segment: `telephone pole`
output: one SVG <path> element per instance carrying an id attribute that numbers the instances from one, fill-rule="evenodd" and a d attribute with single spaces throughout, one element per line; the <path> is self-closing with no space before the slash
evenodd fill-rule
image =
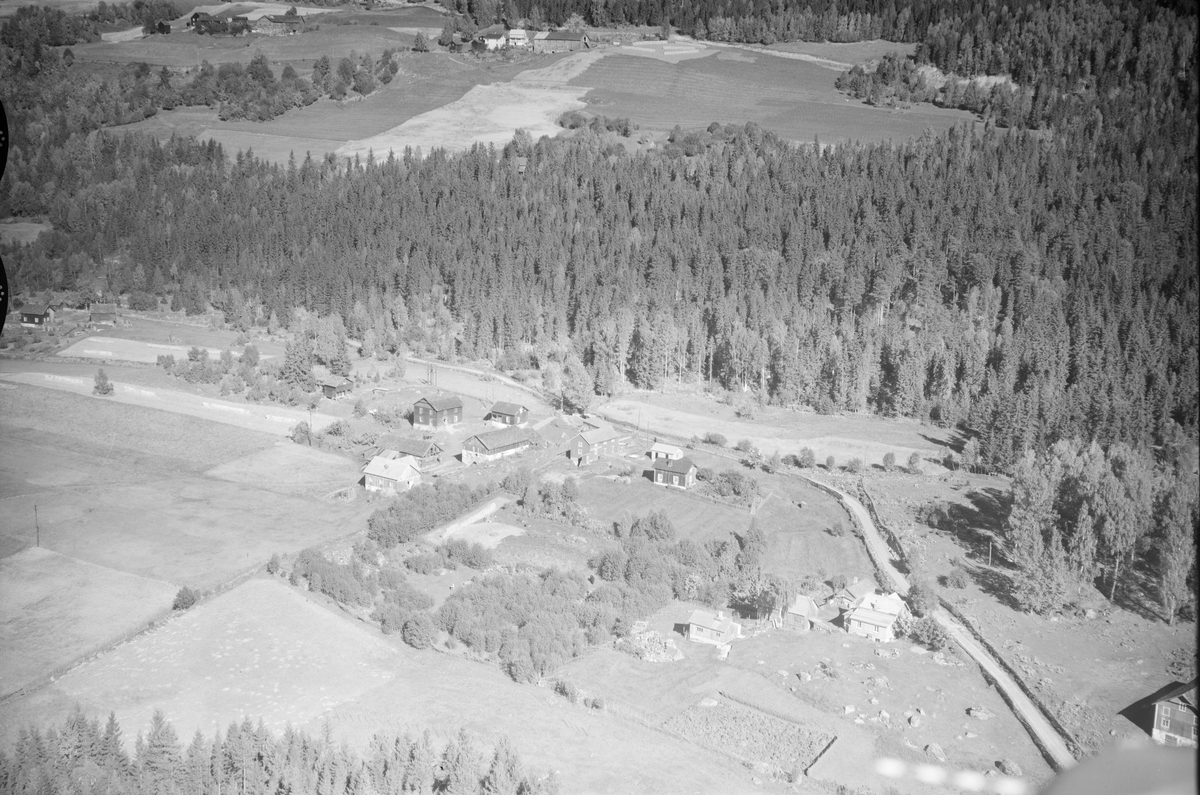
<path id="1" fill-rule="evenodd" d="M 35 517 L 36 543 L 36 546 L 40 548 L 40 525 L 38 521 L 37 511 L 37 507 L 35 503 L 34 507 Z"/>

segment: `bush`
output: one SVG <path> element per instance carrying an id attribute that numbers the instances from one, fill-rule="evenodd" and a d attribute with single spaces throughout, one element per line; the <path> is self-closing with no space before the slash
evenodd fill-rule
<path id="1" fill-rule="evenodd" d="M 840 521 L 836 521 L 828 528 L 828 532 L 831 536 L 838 537 L 844 537 L 846 534 L 846 530 L 844 524 Z"/>
<path id="2" fill-rule="evenodd" d="M 452 562 L 478 570 L 482 570 L 492 567 L 494 560 L 493 552 L 485 547 L 477 543 L 469 543 L 462 539 L 452 539 L 444 544 L 440 550 L 443 557 Z"/>
<path id="3" fill-rule="evenodd" d="M 959 567 L 955 567 L 946 578 L 946 582 L 947 586 L 958 589 L 962 589 L 966 587 L 969 581 L 969 577 L 966 571 Z"/>
<path id="4" fill-rule="evenodd" d="M 911 638 L 918 643 L 934 651 L 939 651 L 949 646 L 951 639 L 946 629 L 931 616 L 927 615 L 914 623 L 911 633 Z"/>
<path id="5" fill-rule="evenodd" d="M 832 472 L 835 468 L 836 464 L 834 456 L 831 455 L 827 457 L 825 464 L 826 470 Z"/>
<path id="6" fill-rule="evenodd" d="M 863 459 L 856 457 L 855 458 L 851 458 L 847 465 L 848 471 L 853 474 L 857 474 L 862 471 L 864 464 Z"/>
<path id="7" fill-rule="evenodd" d="M 278 553 L 274 553 L 271 557 L 267 564 L 266 569 L 267 573 L 273 576 L 278 573 L 281 567 L 281 562 Z"/>
<path id="8" fill-rule="evenodd" d="M 436 630 L 430 616 L 426 613 L 419 613 L 404 621 L 402 629 L 402 638 L 404 642 L 416 649 L 425 649 L 432 646 L 436 635 Z"/>
<path id="9" fill-rule="evenodd" d="M 718 433 L 710 433 L 705 434 L 703 441 L 706 443 L 719 447 L 724 447 L 727 443 L 727 438 Z"/>
<path id="10" fill-rule="evenodd" d="M 886 472 L 891 472 L 895 470 L 896 466 L 896 457 L 894 452 L 888 452 L 883 459 L 883 467 Z"/>
<path id="11" fill-rule="evenodd" d="M 843 574 L 837 574 L 832 577 L 830 583 L 835 591 L 839 591 L 847 586 L 847 577 Z"/>
<path id="12" fill-rule="evenodd" d="M 111 396 L 115 391 L 104 370 L 101 367 L 97 372 L 94 381 L 94 388 L 93 393 L 100 396 Z"/>
<path id="13" fill-rule="evenodd" d="M 554 684 L 554 692 L 564 697 L 573 704 L 578 703 L 580 694 L 578 689 L 575 685 L 564 679 L 557 679 Z"/>
<path id="14" fill-rule="evenodd" d="M 921 458 L 919 453 L 913 452 L 909 457 L 907 463 L 907 468 L 910 474 L 921 474 Z"/>
<path id="15" fill-rule="evenodd" d="M 185 610 L 191 607 L 199 600 L 200 593 L 184 585 L 177 593 L 173 605 L 173 610 Z"/>
<path id="16" fill-rule="evenodd" d="M 507 474 L 501 483 L 501 487 L 508 493 L 518 496 L 523 496 L 532 481 L 532 471 L 527 467 L 520 467 Z"/>
<path id="17" fill-rule="evenodd" d="M 808 469 L 812 468 L 816 465 L 815 453 L 811 448 L 805 447 L 801 451 L 798 457 L 797 467 Z"/>
<path id="18" fill-rule="evenodd" d="M 364 399 L 360 396 L 356 400 L 353 407 L 353 413 L 355 417 L 362 418 L 366 416 L 367 411 Z"/>
<path id="19" fill-rule="evenodd" d="M 744 438 L 738 441 L 735 446 L 736 451 L 749 454 L 757 454 L 758 451 L 750 439 Z"/>
<path id="20" fill-rule="evenodd" d="M 936 587 L 928 577 L 921 575 L 912 577 L 909 595 L 909 605 L 914 614 L 918 616 L 926 616 L 936 609 L 938 604 L 938 597 Z"/>
<path id="21" fill-rule="evenodd" d="M 437 569 L 443 567 L 445 562 L 441 554 L 434 552 L 424 552 L 407 558 L 404 562 L 406 568 L 415 573 L 425 575 L 433 573 Z"/>

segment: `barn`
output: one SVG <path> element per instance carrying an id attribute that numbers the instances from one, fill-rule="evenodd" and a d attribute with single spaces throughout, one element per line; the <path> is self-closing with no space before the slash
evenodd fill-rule
<path id="1" fill-rule="evenodd" d="M 444 450 L 437 442 L 431 439 L 421 439 L 413 437 L 394 436 L 390 434 L 385 434 L 379 438 L 378 445 L 381 449 L 394 451 L 401 455 L 411 456 L 424 468 L 439 463 Z"/>
<path id="2" fill-rule="evenodd" d="M 93 323 L 115 325 L 117 321 L 118 313 L 116 305 L 111 303 L 98 303 L 90 305 L 89 310 L 89 322 Z"/>
<path id="3" fill-rule="evenodd" d="M 255 31 L 261 34 L 270 36 L 289 35 L 299 31 L 304 19 L 298 15 L 284 15 L 267 15 L 259 18 L 255 24 Z"/>
<path id="4" fill-rule="evenodd" d="M 580 432 L 570 441 L 567 452 L 568 458 L 572 459 L 577 466 L 581 466 L 593 463 L 603 454 L 615 455 L 619 453 L 619 435 L 612 427 L 606 428 L 594 428 Z"/>
<path id="5" fill-rule="evenodd" d="M 414 426 L 424 426 L 434 428 L 438 428 L 456 424 L 462 421 L 463 415 L 463 404 L 460 398 L 450 395 L 437 395 L 422 398 L 414 403 L 412 422 Z"/>
<path id="6" fill-rule="evenodd" d="M 325 397 L 329 399 L 338 399 L 352 395 L 354 383 L 346 378 L 342 377 L 331 379 L 321 382 L 320 386 Z"/>
<path id="7" fill-rule="evenodd" d="M 572 52 L 590 48 L 591 40 L 587 33 L 562 30 L 548 32 L 544 38 L 535 35 L 534 42 L 535 52 L 555 53 L 560 52 Z"/>
<path id="8" fill-rule="evenodd" d="M 688 622 L 688 639 L 692 641 L 716 645 L 724 645 L 741 636 L 741 625 L 735 622 L 721 610 L 715 614 L 707 611 L 696 610 L 691 615 Z"/>
<path id="9" fill-rule="evenodd" d="M 532 440 L 529 432 L 519 427 L 510 427 L 502 429 L 478 434 L 463 441 L 462 460 L 465 465 L 491 461 L 501 458 L 522 453 L 531 446 Z"/>
<path id="10" fill-rule="evenodd" d="M 696 465 L 687 457 L 672 460 L 664 458 L 659 458 L 654 461 L 654 482 L 657 484 L 684 489 L 690 488 L 695 482 Z"/>
<path id="11" fill-rule="evenodd" d="M 496 424 L 504 426 L 517 426 L 524 425 L 528 419 L 528 408 L 522 405 L 498 400 L 490 409 L 488 415 L 488 420 Z"/>

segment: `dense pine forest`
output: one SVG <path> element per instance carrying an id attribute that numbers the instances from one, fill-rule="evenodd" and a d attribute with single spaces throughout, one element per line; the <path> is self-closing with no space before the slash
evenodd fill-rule
<path id="1" fill-rule="evenodd" d="M 128 752 L 119 723 L 111 713 L 105 725 L 77 710 L 59 726 L 22 731 L 10 755 L 0 750 L 0 792 L 4 794 L 70 792 L 121 795 L 228 792 L 255 793 L 301 792 L 328 795 L 364 795 L 377 792 L 522 793 L 529 795 L 555 795 L 560 791 L 555 777 L 527 773 L 516 753 L 503 737 L 488 754 L 479 741 L 462 731 L 442 746 L 431 735 L 392 737 L 377 735 L 362 753 L 290 728 L 279 734 L 248 720 L 231 723 L 223 736 L 219 730 L 210 738 L 198 732 L 184 746 L 171 723 L 156 711 L 147 734 L 136 736 L 133 755 Z"/>

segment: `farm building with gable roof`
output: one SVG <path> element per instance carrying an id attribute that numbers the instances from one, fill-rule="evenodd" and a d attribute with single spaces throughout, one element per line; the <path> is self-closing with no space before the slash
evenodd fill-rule
<path id="1" fill-rule="evenodd" d="M 96 303 L 89 306 L 89 323 L 117 324 L 118 312 L 116 304 L 110 303 Z"/>
<path id="2" fill-rule="evenodd" d="M 380 449 L 396 451 L 400 455 L 407 455 L 413 457 L 423 466 L 439 462 L 444 450 L 437 442 L 431 439 L 422 439 L 385 434 L 379 438 L 377 444 Z"/>
<path id="3" fill-rule="evenodd" d="M 373 458 L 364 468 L 364 485 L 368 491 L 391 493 L 406 491 L 420 480 L 420 470 L 413 458 L 409 456 L 391 458 L 381 455 Z"/>
<path id="4" fill-rule="evenodd" d="M 570 442 L 568 446 L 568 457 L 572 459 L 576 465 L 580 466 L 593 463 L 603 454 L 619 454 L 619 435 L 612 427 L 607 428 L 597 428 L 581 431 Z"/>
<path id="5" fill-rule="evenodd" d="M 695 642 L 706 643 L 716 645 L 724 645 L 741 636 L 741 625 L 735 622 L 722 611 L 715 614 L 701 610 L 695 610 L 691 615 L 688 622 L 688 639 Z"/>
<path id="6" fill-rule="evenodd" d="M 654 461 L 654 483 L 684 489 L 689 489 L 695 482 L 695 477 L 697 468 L 690 458 L 684 457 L 673 460 L 669 460 L 665 458 L 659 458 Z"/>
<path id="7" fill-rule="evenodd" d="M 21 325 L 27 327 L 41 327 L 52 321 L 54 316 L 54 309 L 45 304 L 28 304 L 20 309 L 20 313 Z"/>
<path id="8" fill-rule="evenodd" d="M 451 395 L 435 395 L 421 398 L 413 404 L 413 426 L 443 427 L 461 422 L 463 417 L 463 403 L 459 397 Z"/>
<path id="9" fill-rule="evenodd" d="M 1197 747 L 1197 695 L 1199 678 L 1194 677 L 1190 682 L 1180 683 L 1160 695 L 1154 703 L 1155 709 L 1152 737 L 1156 742 L 1169 746 Z"/>
<path id="10" fill-rule="evenodd" d="M 321 382 L 320 385 L 324 396 L 329 399 L 337 399 L 349 396 L 352 394 L 354 383 L 346 378 L 342 377 L 340 378 L 334 378 Z"/>
<path id="11" fill-rule="evenodd" d="M 656 460 L 661 458 L 668 460 L 675 460 L 683 457 L 683 452 L 679 447 L 656 441 L 648 451 L 650 458 Z"/>
<path id="12" fill-rule="evenodd" d="M 507 426 L 520 426 L 528 421 L 528 410 L 524 405 L 502 401 L 496 401 L 489 410 L 488 418 L 491 422 Z"/>
<path id="13" fill-rule="evenodd" d="M 548 33 L 542 38 L 539 33 L 534 39 L 534 46 L 535 52 L 572 52 L 590 48 L 591 40 L 587 33 L 564 30 L 556 30 Z"/>
<path id="14" fill-rule="evenodd" d="M 462 457 L 463 464 L 472 464 L 491 461 L 504 457 L 521 453 L 533 444 L 529 431 L 518 427 L 509 427 L 503 429 L 481 433 L 471 437 L 463 442 Z"/>

